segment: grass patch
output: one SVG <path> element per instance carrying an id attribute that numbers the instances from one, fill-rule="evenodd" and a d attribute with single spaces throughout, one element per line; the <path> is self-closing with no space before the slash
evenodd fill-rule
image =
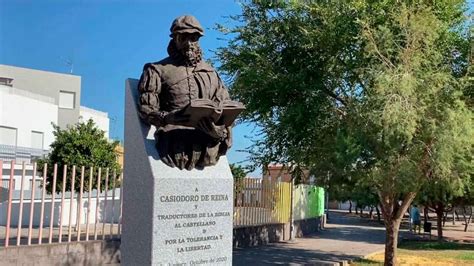
<path id="1" fill-rule="evenodd" d="M 398 265 L 427 265 L 431 266 L 436 265 L 442 266 L 449 265 L 474 265 L 474 244 L 457 243 L 449 242 L 432 242 L 410 241 L 400 243 L 397 254 Z M 372 255 L 364 259 L 355 260 L 352 265 L 363 266 L 368 265 L 366 266 L 383 265 L 384 253 L 380 252 Z"/>
<path id="2" fill-rule="evenodd" d="M 463 253 L 459 254 L 456 258 L 462 260 L 470 260 L 474 261 L 474 252 L 470 253 Z"/>
<path id="3" fill-rule="evenodd" d="M 378 265 L 382 265 L 384 264 L 378 261 L 367 259 L 361 258 L 356 260 L 352 263 L 350 264 L 352 265 L 354 264 L 358 266 L 371 266 Z"/>
<path id="4" fill-rule="evenodd" d="M 459 243 L 449 242 L 436 242 L 414 241 L 403 241 L 398 247 L 402 249 L 415 250 L 474 250 L 474 244 Z"/>

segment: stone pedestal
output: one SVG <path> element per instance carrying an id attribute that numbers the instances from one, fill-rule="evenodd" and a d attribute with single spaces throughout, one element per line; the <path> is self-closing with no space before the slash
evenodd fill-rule
<path id="1" fill-rule="evenodd" d="M 128 79 L 126 83 L 124 182 L 123 187 L 123 226 L 121 242 L 122 265 L 202 265 L 209 264 L 232 265 L 233 191 L 233 179 L 226 157 L 221 157 L 217 165 L 200 170 L 181 170 L 170 167 L 161 162 L 154 146 L 155 142 L 153 136 L 155 129 L 142 123 L 138 116 L 137 107 L 138 92 L 137 87 L 138 80 Z"/>

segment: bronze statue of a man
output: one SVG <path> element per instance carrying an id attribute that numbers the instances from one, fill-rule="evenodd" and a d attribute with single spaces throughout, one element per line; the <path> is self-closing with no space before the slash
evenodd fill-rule
<path id="1" fill-rule="evenodd" d="M 187 15 L 176 18 L 171 25 L 171 39 L 167 49 L 169 56 L 158 62 L 145 64 L 138 86 L 140 95 L 139 104 L 140 117 L 146 122 L 156 127 L 155 139 L 158 152 L 162 161 L 169 166 L 190 170 L 194 168 L 202 169 L 206 166 L 215 165 L 222 154 L 223 156 L 231 146 L 232 141 L 231 126 L 206 117 L 199 118 L 191 127 L 189 120 L 191 116 L 184 111 L 195 100 L 208 100 L 212 104 L 218 105 L 223 102 L 230 100 L 228 92 L 213 67 L 202 60 L 202 51 L 198 43 L 199 38 L 203 36 L 204 32 L 202 27 L 195 17 Z"/>

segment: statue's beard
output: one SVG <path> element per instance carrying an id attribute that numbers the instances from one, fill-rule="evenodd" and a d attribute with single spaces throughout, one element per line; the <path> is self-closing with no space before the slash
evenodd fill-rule
<path id="1" fill-rule="evenodd" d="M 185 61 L 185 65 L 188 66 L 196 66 L 202 59 L 202 51 L 198 43 L 196 42 L 197 43 L 193 43 L 188 47 L 181 49 L 179 52 L 183 57 Z"/>

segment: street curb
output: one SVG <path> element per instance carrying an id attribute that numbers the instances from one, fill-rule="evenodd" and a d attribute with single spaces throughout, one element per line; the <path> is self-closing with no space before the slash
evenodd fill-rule
<path id="1" fill-rule="evenodd" d="M 355 259 L 339 261 L 340 262 L 336 262 L 332 265 L 337 266 L 347 266 L 353 263 L 353 262 L 358 259 L 356 257 Z M 362 259 L 366 259 L 371 256 L 379 253 L 384 252 L 384 249 L 382 249 L 377 251 L 376 251 L 360 257 Z"/>
<path id="2" fill-rule="evenodd" d="M 357 258 L 356 259 L 346 260 L 340 261 L 333 264 L 335 266 L 347 266 L 353 263 Z M 382 249 L 377 251 L 376 251 L 360 257 L 360 259 L 366 259 L 371 256 L 379 253 L 384 252 L 384 249 Z"/>
<path id="3" fill-rule="evenodd" d="M 366 259 L 367 259 L 367 258 L 379 253 L 381 253 L 385 251 L 385 249 L 382 249 L 374 252 L 368 253 L 370 254 L 365 255 L 361 258 Z"/>
<path id="4" fill-rule="evenodd" d="M 342 266 L 346 266 L 351 265 L 349 264 L 353 261 L 351 260 L 346 260 L 339 262 L 339 264 L 337 265 Z"/>

